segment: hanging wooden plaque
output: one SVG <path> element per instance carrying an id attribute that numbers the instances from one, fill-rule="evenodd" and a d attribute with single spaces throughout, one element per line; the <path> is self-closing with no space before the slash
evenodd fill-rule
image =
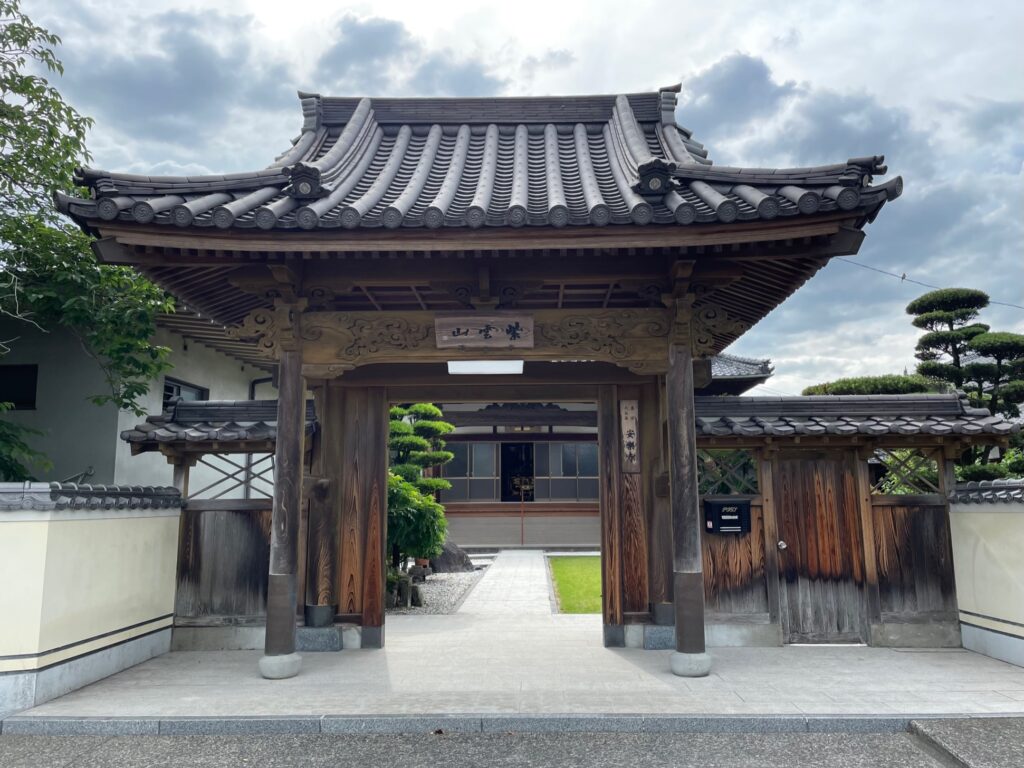
<path id="1" fill-rule="evenodd" d="M 512 348 L 534 348 L 534 324 L 532 316 L 520 313 L 491 313 L 489 314 L 469 314 L 447 316 L 439 315 L 435 317 L 435 332 L 437 349 L 454 348 L 472 349 L 477 348 L 505 349 Z"/>
<path id="2" fill-rule="evenodd" d="M 620 434 L 622 449 L 621 466 L 624 473 L 634 474 L 640 472 L 638 416 L 638 400 L 620 400 Z"/>

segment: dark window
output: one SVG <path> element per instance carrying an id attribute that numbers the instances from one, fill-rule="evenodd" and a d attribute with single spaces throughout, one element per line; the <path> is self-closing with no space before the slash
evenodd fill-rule
<path id="1" fill-rule="evenodd" d="M 20 364 L 18 365 L 0 365 L 0 403 L 8 402 L 13 404 L 13 410 L 34 410 L 36 406 L 36 396 L 38 372 L 38 364 Z"/>
<path id="2" fill-rule="evenodd" d="M 501 443 L 501 500 L 505 502 L 514 501 L 534 501 L 534 443 Z"/>
<path id="3" fill-rule="evenodd" d="M 165 408 L 168 405 L 171 399 L 176 398 L 189 401 L 204 401 L 209 399 L 209 390 L 201 387 L 168 377 L 165 377 L 163 396 L 163 404 Z"/>

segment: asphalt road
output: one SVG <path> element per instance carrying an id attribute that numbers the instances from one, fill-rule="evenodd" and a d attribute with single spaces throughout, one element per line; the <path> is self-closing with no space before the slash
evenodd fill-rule
<path id="1" fill-rule="evenodd" d="M 259 766 L 263 768 L 396 765 L 405 768 L 438 768 L 529 766 L 642 768 L 648 766 L 731 768 L 765 768 L 772 766 L 827 768 L 946 768 L 965 765 L 920 736 L 909 733 L 879 734 L 704 734 L 525 733 L 494 735 L 328 736 L 34 736 L 0 735 L 0 767 L 5 768 L 136 768 L 240 766 Z"/>

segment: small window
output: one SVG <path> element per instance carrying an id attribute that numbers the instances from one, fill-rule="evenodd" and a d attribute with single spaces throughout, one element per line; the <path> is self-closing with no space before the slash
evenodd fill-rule
<path id="1" fill-rule="evenodd" d="M 0 365 L 0 403 L 11 403 L 14 410 L 34 410 L 36 406 L 36 397 L 38 373 L 38 364 L 19 364 L 17 365 Z"/>
<path id="2" fill-rule="evenodd" d="M 171 400 L 175 398 L 188 401 L 204 401 L 209 399 L 209 390 L 186 382 L 166 377 L 164 382 L 163 399 L 163 406 L 167 407 Z"/>

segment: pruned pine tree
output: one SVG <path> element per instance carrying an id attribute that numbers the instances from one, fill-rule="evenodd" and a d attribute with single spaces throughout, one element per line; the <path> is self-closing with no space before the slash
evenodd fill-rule
<path id="1" fill-rule="evenodd" d="M 388 494 L 388 540 L 394 569 L 401 567 L 409 557 L 430 558 L 440 553 L 447 531 L 444 509 L 437 499 L 440 492 L 451 487 L 448 481 L 432 473 L 454 458 L 454 454 L 446 450 L 443 437 L 455 428 L 442 420 L 443 412 L 433 404 L 419 403 L 405 407 L 392 407 L 390 411 L 389 442 L 391 461 Z"/>

